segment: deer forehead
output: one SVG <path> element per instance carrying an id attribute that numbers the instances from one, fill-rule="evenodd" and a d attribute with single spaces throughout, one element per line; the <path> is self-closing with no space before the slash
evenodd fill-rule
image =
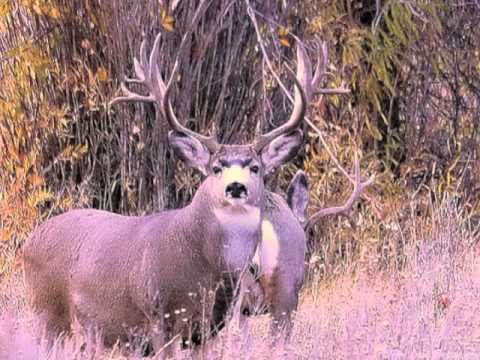
<path id="1" fill-rule="evenodd" d="M 214 154 L 214 161 L 218 160 L 222 162 L 233 163 L 238 162 L 240 163 L 248 159 L 259 160 L 258 154 L 254 150 L 251 145 L 229 145 L 225 144 Z"/>
<path id="2" fill-rule="evenodd" d="M 239 165 L 234 165 L 224 169 L 223 172 L 222 178 L 225 183 L 228 184 L 235 182 L 243 183 L 247 183 L 251 177 L 250 171 L 248 167 L 246 168 L 243 167 Z"/>

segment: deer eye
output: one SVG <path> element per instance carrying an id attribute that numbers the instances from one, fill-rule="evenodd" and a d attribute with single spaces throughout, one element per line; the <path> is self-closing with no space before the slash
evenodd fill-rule
<path id="1" fill-rule="evenodd" d="M 259 167 L 256 165 L 254 165 L 250 167 L 250 171 L 255 174 L 257 174 L 259 171 Z"/>
<path id="2" fill-rule="evenodd" d="M 220 173 L 221 173 L 222 169 L 221 167 L 217 166 L 213 166 L 213 168 L 212 169 L 214 174 L 217 175 Z"/>

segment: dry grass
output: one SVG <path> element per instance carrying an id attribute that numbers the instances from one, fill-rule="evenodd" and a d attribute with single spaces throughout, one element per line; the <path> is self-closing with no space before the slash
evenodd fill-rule
<path id="1" fill-rule="evenodd" d="M 327 284 L 323 282 L 310 283 L 304 291 L 291 341 L 288 345 L 270 349 L 268 335 L 268 318 L 265 316 L 250 320 L 248 334 L 242 334 L 235 323 L 231 323 L 214 342 L 209 344 L 203 355 L 204 359 L 272 359 L 276 358 L 297 359 L 368 358 L 385 359 L 424 358 L 432 359 L 455 358 L 477 358 L 480 348 L 480 262 L 475 260 L 475 244 L 477 239 L 451 204 L 446 202 L 438 209 L 432 212 L 431 218 L 412 221 L 412 229 L 403 229 L 408 236 L 406 252 L 409 260 L 405 268 L 378 274 L 357 273 L 345 275 Z M 60 341 L 49 351 L 35 342 L 34 337 L 39 335 L 25 311 L 21 276 L 15 275 L 1 286 L 0 311 L 4 315 L 0 323 L 0 359 L 44 359 L 99 358 L 103 359 L 138 358 L 138 354 L 126 356 L 115 349 L 102 349 L 94 346 L 92 341 L 79 335 Z M 177 350 L 175 357 L 180 359 L 193 357 L 190 352 Z"/>

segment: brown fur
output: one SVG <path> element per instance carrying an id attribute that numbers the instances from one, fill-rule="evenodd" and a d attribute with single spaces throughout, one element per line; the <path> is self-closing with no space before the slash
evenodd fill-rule
<path id="1" fill-rule="evenodd" d="M 191 204 L 184 209 L 167 211 L 144 217 L 129 217 L 98 210 L 74 210 L 53 218 L 38 227 L 24 245 L 24 263 L 27 294 L 33 308 L 51 335 L 70 331 L 72 322 L 76 319 L 86 328 L 98 328 L 102 332 L 105 343 L 110 346 L 118 339 L 126 341 L 132 329 L 153 339 L 157 348 L 170 339 L 174 333 L 188 334 L 191 323 L 200 323 L 204 309 L 208 316 L 213 300 L 208 302 L 209 292 L 215 289 L 226 272 L 238 273 L 238 269 L 231 269 L 224 256 L 224 248 L 230 245 L 226 230 L 214 215 L 209 185 L 212 180 L 209 176 L 198 190 Z M 260 226 L 252 232 L 245 230 L 242 234 L 243 253 L 236 254 L 244 265 L 248 263 L 260 238 Z M 258 189 L 250 189 L 253 201 L 261 207 L 263 188 L 262 184 Z"/>
<path id="2" fill-rule="evenodd" d="M 282 197 L 276 194 L 272 194 L 276 206 L 269 209 L 265 212 L 265 218 L 271 222 L 277 235 L 280 246 L 280 251 L 278 257 L 278 265 L 273 272 L 268 278 L 263 280 L 265 284 L 264 290 L 270 312 L 274 320 L 272 326 L 273 330 L 278 329 L 286 329 L 288 334 L 291 328 L 291 315 L 293 311 L 297 309 L 299 292 L 303 283 L 304 275 L 304 266 L 306 239 L 305 234 L 302 227 L 285 201 Z"/>
<path id="3" fill-rule="evenodd" d="M 308 200 L 308 185 L 304 176 L 303 172 L 298 172 L 289 188 L 288 195 L 290 206 L 281 196 L 270 192 L 266 192 L 266 203 L 264 218 L 271 223 L 277 236 L 279 245 L 278 266 L 270 273 L 262 272 L 262 264 L 259 264 L 259 273 L 257 282 L 251 279 L 242 281 L 242 286 L 248 286 L 248 290 L 242 301 L 242 313 L 251 314 L 257 310 L 266 307 L 273 318 L 271 329 L 274 334 L 278 334 L 280 329 L 285 331 L 288 338 L 292 325 L 292 313 L 297 309 L 299 292 L 302 286 L 304 277 L 304 264 L 306 244 L 306 238 L 302 225 Z M 252 309 L 252 304 L 256 304 L 256 309 Z M 251 278 L 252 274 L 246 274 Z"/>
<path id="4" fill-rule="evenodd" d="M 297 132 L 276 139 L 259 154 L 249 145 L 221 145 L 213 154 L 196 138 L 180 133 L 170 132 L 169 143 L 186 163 L 204 172 L 207 176 L 194 197 L 191 204 L 184 208 L 142 217 L 129 217 L 98 210 L 74 210 L 50 219 L 34 231 L 24 246 L 24 264 L 27 295 L 34 310 L 52 337 L 61 332 L 70 332 L 73 321 L 78 321 L 88 331 L 99 331 L 106 345 L 111 345 L 118 340 L 127 341 L 130 333 L 145 335 L 157 350 L 179 333 L 186 340 L 198 341 L 202 323 L 211 321 L 214 331 L 218 331 L 225 321 L 227 312 L 233 299 L 237 280 L 251 259 L 261 237 L 261 222 L 265 201 L 263 178 L 266 171 L 280 165 L 291 157 L 290 150 L 301 142 L 301 133 Z M 232 184 L 242 185 L 243 196 L 233 196 L 230 191 Z M 235 279 L 224 289 L 218 287 L 226 278 Z"/>

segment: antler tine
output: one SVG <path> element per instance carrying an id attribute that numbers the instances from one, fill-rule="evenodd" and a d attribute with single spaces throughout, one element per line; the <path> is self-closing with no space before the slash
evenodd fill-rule
<path id="1" fill-rule="evenodd" d="M 210 136 L 204 136 L 187 128 L 180 123 L 175 115 L 169 99 L 169 97 L 173 82 L 179 67 L 179 56 L 182 54 L 191 31 L 198 21 L 204 9 L 206 1 L 202 1 L 193 17 L 191 25 L 189 29 L 184 35 L 181 42 L 174 65 L 171 76 L 166 86 L 163 82 L 164 94 L 162 104 L 162 110 L 164 113 L 170 126 L 176 131 L 192 136 L 198 140 L 207 147 L 209 151 L 213 153 L 218 149 L 219 145 L 216 139 L 216 135 Z M 156 78 L 161 79 L 159 71 Z"/>
<path id="2" fill-rule="evenodd" d="M 156 99 L 153 91 L 150 74 L 146 60 L 146 42 L 147 41 L 143 40 L 141 45 L 140 52 L 140 61 L 134 58 L 134 68 L 135 74 L 137 78 L 128 78 L 127 76 L 121 84 L 121 88 L 123 96 L 116 97 L 109 103 L 109 107 L 115 105 L 121 102 L 142 102 L 155 103 Z M 129 90 L 125 84 L 127 83 L 132 83 L 144 85 L 149 91 L 149 95 L 142 95 Z M 160 35 L 158 34 L 156 42 Z"/>
<path id="3" fill-rule="evenodd" d="M 312 87 L 314 94 L 331 95 L 346 94 L 350 93 L 350 89 L 344 86 L 343 81 L 341 86 L 337 88 L 319 88 L 319 84 L 325 74 L 327 74 L 328 56 L 328 47 L 326 42 L 322 40 L 321 45 L 321 55 L 316 67 L 315 74 L 312 81 Z"/>
<path id="4" fill-rule="evenodd" d="M 140 50 L 140 62 L 144 67 L 147 66 L 147 43 L 145 38 L 141 43 Z M 157 38 L 159 35 L 161 34 L 157 34 Z"/>
<path id="5" fill-rule="evenodd" d="M 359 162 L 357 154 L 355 154 L 354 173 L 354 187 L 351 195 L 343 205 L 339 206 L 322 209 L 311 216 L 306 224 L 305 229 L 307 230 L 323 217 L 331 215 L 342 215 L 348 217 L 348 213 L 351 209 L 356 201 L 358 200 L 365 189 L 373 183 L 375 179 L 374 175 L 370 176 L 366 181 L 361 182 L 360 162 Z"/>
<path id="6" fill-rule="evenodd" d="M 161 33 L 159 33 L 155 39 L 150 56 L 148 63 L 148 74 L 150 79 L 152 79 L 154 85 L 158 86 L 157 90 L 161 90 L 160 94 L 159 99 L 164 95 L 164 91 L 165 85 L 160 73 L 160 70 L 158 65 L 160 44 Z M 142 56 L 144 56 L 146 62 L 146 53 Z M 173 72 L 172 75 L 173 77 Z"/>
<path id="7" fill-rule="evenodd" d="M 258 152 L 273 140 L 282 134 L 287 133 L 296 129 L 304 117 L 306 112 L 307 102 L 309 101 L 311 94 L 311 85 L 312 69 L 311 62 L 301 42 L 297 41 L 297 74 L 294 78 L 295 86 L 294 107 L 291 115 L 288 121 L 279 127 L 274 129 L 268 133 L 259 136 L 255 143 L 255 148 Z"/>
<path id="8" fill-rule="evenodd" d="M 140 49 L 140 60 L 134 59 L 134 67 L 137 78 L 126 78 L 124 83 L 135 83 L 144 85 L 149 90 L 149 95 L 143 95 L 132 92 L 122 83 L 121 87 L 122 91 L 125 95 L 118 97 L 111 101 L 110 106 L 123 101 L 140 101 L 154 103 L 157 105 L 157 111 L 161 112 L 173 130 L 189 135 L 201 141 L 212 153 L 218 149 L 218 144 L 215 138 L 201 135 L 189 129 L 182 125 L 175 115 L 169 97 L 179 66 L 179 58 L 183 51 L 186 45 L 186 41 L 197 23 L 201 15 L 206 8 L 205 4 L 210 2 L 206 0 L 202 0 L 194 15 L 191 25 L 183 37 L 177 55 L 171 75 L 166 85 L 158 66 L 161 32 L 156 36 L 150 56 L 147 55 L 146 40 L 142 41 Z"/>
<path id="9" fill-rule="evenodd" d="M 146 79 L 146 77 L 149 78 L 149 75 L 147 71 L 147 75 L 145 72 L 146 67 L 148 71 L 146 59 L 146 40 L 143 40 L 141 44 L 140 51 L 140 60 L 138 60 L 135 56 L 134 59 L 134 65 L 135 73 L 138 78 L 139 79 L 126 79 L 127 82 L 132 83 L 143 83 Z"/>
<path id="10" fill-rule="evenodd" d="M 124 83 L 121 84 L 121 88 L 122 92 L 126 95 L 114 98 L 109 104 L 109 106 L 112 106 L 118 104 L 116 103 L 125 102 L 142 102 L 153 103 L 155 102 L 155 98 L 151 95 L 141 95 L 133 92 L 128 89 Z M 140 83 L 140 81 L 136 79 L 130 79 L 135 81 L 136 82 Z M 132 81 L 127 81 L 130 82 L 134 82 Z"/>
<path id="11" fill-rule="evenodd" d="M 189 129 L 180 123 L 174 112 L 171 104 L 169 100 L 169 96 L 171 91 L 173 82 L 179 67 L 179 55 L 177 56 L 171 76 L 166 86 L 162 81 L 164 91 L 162 105 L 162 110 L 169 124 L 173 130 L 186 134 L 195 138 L 205 145 L 210 152 L 213 153 L 218 149 L 219 145 L 216 139 L 216 135 L 210 136 L 205 136 Z M 189 32 L 187 32 L 182 39 L 180 46 L 179 54 L 183 52 Z M 156 76 L 160 82 L 161 77 L 158 71 Z M 195 23 L 195 17 L 199 14 L 197 12 L 194 17 L 193 23 Z M 199 9 L 200 11 L 201 5 Z"/>
<path id="12" fill-rule="evenodd" d="M 150 92 L 155 96 L 158 108 L 162 113 L 165 117 L 166 114 L 163 108 L 163 102 L 165 98 L 166 93 L 165 84 L 160 72 L 158 64 L 159 56 L 160 42 L 161 34 L 159 33 L 156 37 L 150 55 L 148 62 L 147 69 L 149 88 Z M 146 52 L 141 55 L 143 58 L 143 60 L 146 64 L 147 58 Z M 172 78 L 174 75 L 172 72 Z M 168 97 L 166 100 L 169 101 Z M 145 51 L 143 49 L 140 51 Z"/>

